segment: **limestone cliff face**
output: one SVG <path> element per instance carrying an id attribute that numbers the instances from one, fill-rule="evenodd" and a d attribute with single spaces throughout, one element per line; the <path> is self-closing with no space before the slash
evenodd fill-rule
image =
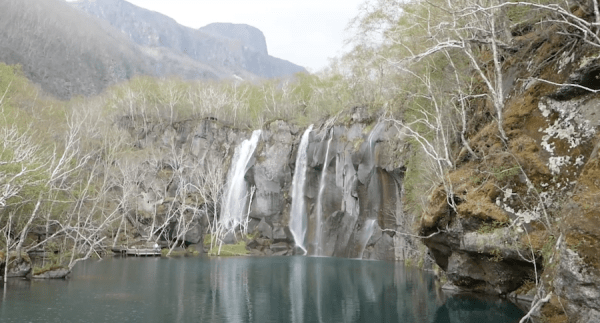
<path id="1" fill-rule="evenodd" d="M 537 315 L 559 322 L 591 322 L 600 319 L 600 262 L 597 254 L 600 243 L 599 207 L 598 203 L 599 183 L 598 135 L 600 98 L 595 91 L 599 88 L 600 62 L 597 48 L 552 32 L 533 28 L 526 34 L 514 38 L 512 55 L 506 57 L 503 69 L 504 82 L 508 87 L 505 102 L 503 127 L 509 139 L 505 143 L 498 137 L 495 122 L 481 116 L 492 111 L 486 102 L 479 102 L 471 126 L 470 143 L 476 156 L 463 152 L 457 153 L 458 167 L 447 175 L 453 186 L 451 191 L 441 186 L 429 196 L 430 206 L 423 216 L 421 234 L 428 236 L 424 241 L 440 267 L 446 271 L 450 283 L 461 290 L 506 294 L 517 290 L 517 294 L 546 295 L 552 291 L 553 296 Z M 447 196 L 453 196 L 454 207 L 449 205 Z M 548 82 L 570 85 L 557 86 Z"/>
<path id="2" fill-rule="evenodd" d="M 413 241 L 396 234 L 396 230 L 406 232 L 410 225 L 404 219 L 402 200 L 402 184 L 405 167 L 394 158 L 403 153 L 404 143 L 399 138 L 397 130 L 385 124 L 377 124 L 363 120 L 355 120 L 347 125 L 323 126 L 311 132 L 307 152 L 308 159 L 304 195 L 307 226 L 305 242 L 308 253 L 329 256 L 372 259 L 404 259 L 407 253 L 416 249 Z M 286 242 L 291 249 L 295 242 L 289 229 L 291 197 L 290 191 L 300 136 L 304 130 L 277 120 L 263 130 L 262 143 L 256 151 L 256 162 L 247 175 L 248 184 L 256 186 L 256 193 L 251 205 L 250 215 L 262 236 L 280 242 Z"/>
<path id="3" fill-rule="evenodd" d="M 367 259 L 403 259 L 416 249 L 415 242 L 395 232 L 408 232 L 411 225 L 404 217 L 402 198 L 404 166 L 400 157 L 404 152 L 405 146 L 396 128 L 384 123 L 378 124 L 371 119 L 355 119 L 345 124 L 315 127 L 308 138 L 306 179 L 303 192 L 307 226 L 305 243 L 310 254 Z M 230 167 L 235 149 L 243 140 L 250 138 L 250 131 L 237 129 L 223 124 L 216 120 L 190 120 L 169 126 L 155 126 L 142 134 L 132 127 L 130 132 L 137 137 L 137 147 L 158 152 L 159 166 L 150 170 L 145 178 L 138 186 L 139 194 L 137 210 L 138 228 L 146 235 L 150 234 L 150 219 L 156 211 L 158 222 L 167 221 L 168 212 L 184 203 L 177 192 L 187 182 L 198 185 L 208 168 L 217 166 L 224 175 Z M 244 179 L 248 187 L 254 187 L 255 191 L 249 204 L 249 232 L 258 232 L 256 239 L 248 245 L 254 254 L 300 254 L 289 228 L 290 223 L 291 187 L 300 138 L 305 129 L 280 121 L 274 121 L 263 127 L 259 142 L 252 158 L 246 168 Z M 188 192 L 186 201 L 202 211 L 196 214 L 184 240 L 190 243 L 198 243 L 210 224 L 217 219 L 221 206 L 219 201 L 194 198 L 194 192 Z M 178 172 L 171 167 L 173 155 L 179 156 L 183 176 L 173 176 Z M 225 177 L 221 176 L 221 186 L 225 185 Z M 150 161 L 138 160 L 143 164 Z"/>

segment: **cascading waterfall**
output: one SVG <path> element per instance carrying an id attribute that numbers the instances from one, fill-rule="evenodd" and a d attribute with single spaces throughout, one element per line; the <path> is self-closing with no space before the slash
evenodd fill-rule
<path id="1" fill-rule="evenodd" d="M 366 248 L 367 244 L 373 233 L 374 229 L 375 219 L 367 219 L 364 224 L 363 229 L 359 237 L 360 244 L 361 248 L 358 259 L 362 259 L 364 251 Z"/>
<path id="2" fill-rule="evenodd" d="M 323 167 L 319 184 L 319 189 L 316 206 L 316 220 L 315 254 L 313 254 L 317 256 L 321 256 L 323 252 L 322 235 L 322 227 L 323 209 L 322 200 L 325 189 L 326 180 L 327 172 L 327 168 L 329 156 L 330 145 L 333 138 L 333 128 L 332 130 L 327 145 Z"/>
<path id="3" fill-rule="evenodd" d="M 375 160 L 374 159 L 374 154 L 375 142 L 378 138 L 379 133 L 383 130 L 385 123 L 381 122 L 376 124 L 376 125 L 370 133 L 368 138 L 367 141 L 369 145 L 369 148 L 370 162 L 374 164 Z"/>
<path id="4" fill-rule="evenodd" d="M 242 223 L 246 214 L 248 189 L 247 185 L 244 179 L 249 163 L 254 153 L 262 132 L 261 130 L 254 130 L 250 140 L 244 140 L 241 144 L 237 146 L 228 172 L 226 188 L 222 199 L 220 223 L 225 229 L 230 229 Z"/>
<path id="5" fill-rule="evenodd" d="M 292 198 L 292 203 L 291 207 L 289 228 L 294 238 L 296 245 L 303 250 L 305 255 L 308 252 L 304 245 L 304 241 L 307 229 L 307 218 L 305 205 L 304 192 L 307 164 L 307 155 L 308 141 L 310 133 L 314 125 L 310 125 L 303 135 L 300 142 L 298 149 L 292 185 L 292 190 L 291 194 Z"/>
<path id="6" fill-rule="evenodd" d="M 364 251 L 370 238 L 374 232 L 374 226 L 376 219 L 372 218 L 366 219 L 361 232 L 360 231 L 359 240 L 360 251 L 358 254 L 358 259 L 362 259 Z M 384 128 L 385 123 L 380 122 L 373 128 L 368 137 L 367 140 L 369 151 L 369 162 L 371 169 L 375 169 L 375 149 L 376 141 L 380 133 Z"/>

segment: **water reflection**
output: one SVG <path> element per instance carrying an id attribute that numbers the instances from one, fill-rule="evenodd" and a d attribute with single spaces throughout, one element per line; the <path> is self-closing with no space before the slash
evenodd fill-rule
<path id="1" fill-rule="evenodd" d="M 484 298 L 465 295 L 446 295 L 436 288 L 432 275 L 394 263 L 328 258 L 298 257 L 273 257 L 269 258 L 225 258 L 219 259 L 197 258 L 165 259 L 110 259 L 100 262 L 87 262 L 76 268 L 71 279 L 62 281 L 20 281 L 8 286 L 0 306 L 0 322 L 55 322 L 74 321 L 97 322 L 303 322 L 437 322 L 441 323 L 496 322 L 517 322 L 524 313 L 510 302 L 494 298 Z"/>

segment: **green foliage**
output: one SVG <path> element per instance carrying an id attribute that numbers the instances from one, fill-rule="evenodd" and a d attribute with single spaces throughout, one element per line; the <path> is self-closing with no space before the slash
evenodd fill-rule
<path id="1" fill-rule="evenodd" d="M 188 252 L 188 251 L 183 249 L 179 249 L 169 250 L 168 248 L 164 248 L 162 249 L 161 250 L 161 255 L 162 257 L 166 257 L 167 255 L 173 257 L 178 257 L 186 255 Z"/>
<path id="2" fill-rule="evenodd" d="M 349 92 L 339 75 L 311 75 L 299 73 L 293 81 L 266 80 L 257 83 L 225 81 L 219 82 L 185 82 L 177 78 L 157 79 L 149 77 L 135 77 L 128 82 L 110 88 L 104 96 L 103 111 L 103 118 L 118 118 L 127 117 L 129 126 L 143 129 L 151 124 L 162 123 L 172 124 L 192 118 L 213 118 L 242 127 L 259 128 L 269 120 L 281 119 L 304 125 L 315 122 L 319 119 L 339 112 L 350 104 Z"/>
<path id="3" fill-rule="evenodd" d="M 474 175 L 469 177 L 469 181 L 475 185 L 479 185 L 483 183 L 484 178 L 481 176 Z"/>
<path id="4" fill-rule="evenodd" d="M 50 262 L 45 265 L 41 267 L 34 266 L 32 270 L 33 275 L 37 275 L 42 274 L 49 271 L 61 269 L 65 269 L 66 267 L 62 266 L 64 265 L 53 263 L 54 262 Z"/>
<path id="5" fill-rule="evenodd" d="M 495 262 L 499 262 L 503 261 L 504 257 L 503 259 L 502 252 L 498 249 L 494 249 L 490 251 L 490 255 L 493 256 L 489 258 L 491 262 L 492 261 Z"/>
<path id="6" fill-rule="evenodd" d="M 556 238 L 554 235 L 550 235 L 546 242 L 544 244 L 539 252 L 543 258 L 544 266 L 544 268 L 547 268 L 553 265 L 549 262 L 555 250 L 556 242 Z"/>
<path id="7" fill-rule="evenodd" d="M 188 254 L 193 255 L 195 256 L 200 254 L 200 251 L 196 250 L 193 246 L 189 246 L 186 250 Z"/>
<path id="8" fill-rule="evenodd" d="M 515 4 L 507 7 L 506 12 L 506 16 L 510 22 L 514 25 L 522 24 L 528 21 L 532 23 L 539 22 L 540 18 L 548 14 L 548 12 L 546 12 L 541 9 L 531 6 L 522 4 L 521 5 Z M 536 4 L 547 5 L 556 3 L 555 1 L 549 0 L 530 0 L 529 3 Z M 515 0 L 511 0 L 510 2 L 517 3 L 521 1 Z"/>
<path id="9" fill-rule="evenodd" d="M 237 244 L 222 244 L 219 255 L 219 246 L 214 247 L 207 253 L 211 256 L 243 256 L 248 254 L 250 252 L 246 248 L 246 243 L 244 240 L 240 240 Z"/>
<path id="10" fill-rule="evenodd" d="M 506 224 L 502 222 L 496 221 L 495 221 L 488 223 L 484 223 L 478 228 L 477 232 L 480 234 L 488 234 L 492 233 L 496 230 L 505 226 Z"/>
<path id="11" fill-rule="evenodd" d="M 211 234 L 205 234 L 203 240 L 203 245 L 206 246 L 210 246 L 211 244 L 211 240 L 214 244 L 214 236 Z"/>
<path id="12" fill-rule="evenodd" d="M 405 204 L 408 209 L 415 214 L 421 215 L 426 204 L 425 203 L 426 192 L 431 188 L 433 183 L 428 179 L 430 172 L 425 166 L 426 164 L 426 157 L 416 144 L 413 143 L 411 146 L 416 148 L 412 154 L 409 157 L 406 163 L 406 170 L 403 183 L 405 192 L 404 196 L 405 200 Z"/>
<path id="13" fill-rule="evenodd" d="M 499 181 L 502 181 L 517 175 L 521 173 L 521 169 L 519 165 L 512 165 L 514 166 L 506 167 L 493 167 L 489 170 L 495 178 Z"/>

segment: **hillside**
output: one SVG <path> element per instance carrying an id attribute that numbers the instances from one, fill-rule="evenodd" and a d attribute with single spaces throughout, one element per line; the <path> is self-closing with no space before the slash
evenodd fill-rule
<path id="1" fill-rule="evenodd" d="M 117 33 L 105 32 L 98 22 L 87 19 L 62 1 L 53 1 L 35 0 L 29 1 L 9 0 L 0 2 L 0 61 L 10 64 L 21 64 L 26 76 L 41 86 L 44 90 L 61 98 L 68 98 L 74 95 L 86 95 L 97 94 L 109 84 L 128 78 L 136 74 L 152 73 L 150 61 L 143 59 L 144 55 L 137 46 L 131 46 L 125 37 Z"/>
<path id="2" fill-rule="evenodd" d="M 305 69 L 289 62 L 268 55 L 265 38 L 261 31 L 251 26 L 222 23 L 214 23 L 196 30 L 179 24 L 173 19 L 162 14 L 141 8 L 122 0 L 74 1 L 71 5 L 93 16 L 106 21 L 112 26 L 126 35 L 134 42 L 140 45 L 155 48 L 166 48 L 175 52 L 184 54 L 197 61 L 219 68 L 231 71 L 236 74 L 246 71 L 265 78 L 282 77 L 305 71 Z"/>
<path id="3" fill-rule="evenodd" d="M 0 61 L 10 65 L 20 63 L 25 76 L 49 93 L 63 99 L 79 95 L 88 96 L 101 93 L 107 86 L 137 75 L 166 76 L 176 76 L 186 79 L 214 80 L 238 77 L 249 80 L 273 77 L 289 76 L 304 69 L 285 61 L 266 55 L 266 44 L 261 32 L 249 26 L 242 26 L 241 39 L 234 39 L 232 34 L 218 28 L 213 31 L 216 36 L 178 25 L 172 18 L 136 7 L 124 1 L 101 1 L 69 4 L 61 0 L 34 0 L 28 1 L 8 0 L 0 2 Z M 112 27 L 109 22 L 87 15 L 73 6 L 105 13 L 119 28 Z M 253 44 L 258 38 L 263 44 Z"/>

